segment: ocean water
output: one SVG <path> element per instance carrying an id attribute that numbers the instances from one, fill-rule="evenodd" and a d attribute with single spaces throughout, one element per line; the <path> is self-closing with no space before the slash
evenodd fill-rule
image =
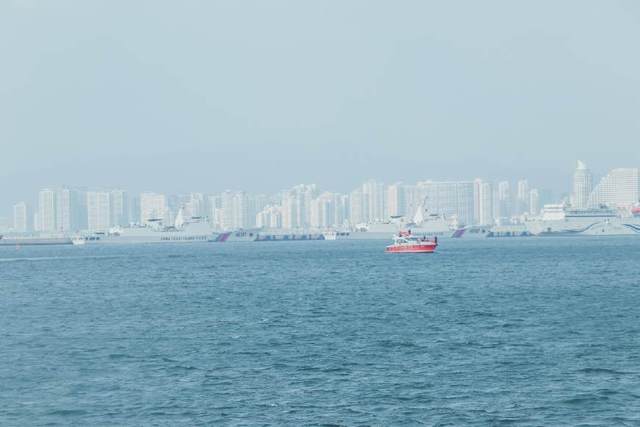
<path id="1" fill-rule="evenodd" d="M 438 253 L 431 255 L 384 255 L 384 242 L 288 242 L 178 245 L 0 248 L 0 425 L 295 425 L 640 425 L 640 239 L 628 238 L 539 238 L 442 241 Z"/>

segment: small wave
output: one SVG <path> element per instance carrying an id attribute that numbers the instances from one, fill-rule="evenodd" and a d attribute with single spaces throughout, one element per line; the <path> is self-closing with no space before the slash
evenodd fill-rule
<path id="1" fill-rule="evenodd" d="M 60 256 L 38 257 L 31 257 L 9 258 L 0 258 L 0 262 L 22 262 L 37 261 L 68 260 L 91 259 L 108 259 L 123 258 L 127 256 L 123 255 L 92 255 L 90 256 Z"/>
<path id="2" fill-rule="evenodd" d="M 113 354 L 109 354 L 108 357 L 109 359 L 116 360 L 125 359 L 129 359 L 133 358 L 132 356 L 125 354 L 119 353 L 115 353 Z"/>
<path id="3" fill-rule="evenodd" d="M 606 401 L 610 398 L 606 396 L 599 396 L 590 394 L 588 395 L 582 395 L 573 397 L 568 399 L 562 400 L 562 403 L 572 405 L 582 405 L 591 404 L 597 402 Z"/>
<path id="4" fill-rule="evenodd" d="M 627 372 L 617 371 L 612 369 L 604 368 L 592 368 L 591 367 L 587 368 L 579 369 L 578 372 L 588 374 L 597 374 L 618 375 L 624 375 L 628 374 Z"/>
<path id="5" fill-rule="evenodd" d="M 54 410 L 49 412 L 49 415 L 60 416 L 75 416 L 86 415 L 88 411 L 77 409 L 60 409 L 58 410 Z"/>

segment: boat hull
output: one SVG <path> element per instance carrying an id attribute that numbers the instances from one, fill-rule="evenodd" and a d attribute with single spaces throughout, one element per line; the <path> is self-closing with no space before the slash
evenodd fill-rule
<path id="1" fill-rule="evenodd" d="M 433 244 L 412 244 L 410 245 L 391 245 L 386 248 L 385 252 L 390 253 L 431 253 L 435 252 L 437 245 Z"/>

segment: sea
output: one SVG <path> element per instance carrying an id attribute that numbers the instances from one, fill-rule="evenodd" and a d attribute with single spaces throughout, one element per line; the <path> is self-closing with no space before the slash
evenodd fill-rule
<path id="1" fill-rule="evenodd" d="M 385 241 L 341 241 L 224 243 L 0 248 L 0 425 L 5 426 L 269 426 L 464 426 L 468 425 L 579 426 L 640 426 L 640 239 L 632 237 L 523 238 L 442 240 L 436 254 L 384 254 Z"/>

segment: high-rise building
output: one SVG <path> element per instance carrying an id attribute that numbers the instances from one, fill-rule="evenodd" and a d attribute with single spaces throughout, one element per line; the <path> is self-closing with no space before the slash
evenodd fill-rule
<path id="1" fill-rule="evenodd" d="M 540 210 L 540 195 L 538 189 L 531 189 L 529 195 L 529 213 L 532 215 L 538 215 L 538 214 Z"/>
<path id="2" fill-rule="evenodd" d="M 384 184 L 373 180 L 369 180 L 362 185 L 362 193 L 365 204 L 368 208 L 368 210 L 365 214 L 366 221 L 374 222 L 375 221 L 381 221 L 385 220 L 386 208 L 386 201 L 384 188 Z"/>
<path id="3" fill-rule="evenodd" d="M 117 189 L 110 191 L 110 221 L 112 226 L 118 226 L 123 227 L 129 225 L 129 206 L 127 194 L 125 191 Z"/>
<path id="4" fill-rule="evenodd" d="M 45 232 L 53 232 L 57 230 L 57 224 L 56 211 L 57 207 L 56 198 L 56 191 L 49 189 L 44 189 L 39 192 L 38 199 L 38 231 Z"/>
<path id="5" fill-rule="evenodd" d="M 605 205 L 611 207 L 630 207 L 636 205 L 640 199 L 640 174 L 638 168 L 619 168 L 611 171 L 604 177 L 600 181 L 588 198 L 588 206 L 596 206 Z"/>
<path id="6" fill-rule="evenodd" d="M 317 229 L 327 228 L 336 225 L 336 204 L 339 199 L 338 195 L 329 192 L 325 192 L 311 202 L 310 211 L 310 226 Z"/>
<path id="7" fill-rule="evenodd" d="M 87 215 L 86 208 L 86 194 L 76 189 L 66 188 L 57 189 L 56 198 L 56 230 L 67 233 L 80 230 L 86 227 L 86 219 Z"/>
<path id="8" fill-rule="evenodd" d="M 396 183 L 391 185 L 387 187 L 387 217 L 400 216 L 406 215 L 406 203 L 405 190 L 404 186 L 400 183 Z"/>
<path id="9" fill-rule="evenodd" d="M 350 214 L 349 207 L 350 209 L 350 200 L 348 195 L 344 194 L 341 194 L 337 196 L 335 210 L 336 208 L 335 219 L 335 225 L 339 227 L 348 226 Z"/>
<path id="10" fill-rule="evenodd" d="M 352 227 L 353 226 L 364 223 L 368 221 L 368 214 L 369 210 L 368 205 L 368 199 L 365 199 L 361 188 L 358 188 L 350 193 L 349 202 L 349 221 Z"/>
<path id="11" fill-rule="evenodd" d="M 571 200 L 573 207 L 582 209 L 588 207 L 589 197 L 592 191 L 593 180 L 591 173 L 587 167 L 586 164 L 578 160 L 576 169 L 573 176 L 573 192 Z"/>
<path id="12" fill-rule="evenodd" d="M 530 189 L 528 181 L 526 179 L 518 180 L 517 187 L 516 210 L 516 215 L 521 215 L 529 212 L 529 195 Z"/>
<path id="13" fill-rule="evenodd" d="M 510 187 L 510 183 L 507 181 L 498 182 L 498 186 L 496 196 L 496 201 L 494 206 L 495 212 L 495 217 L 498 221 L 503 222 L 509 222 L 512 215 L 511 191 Z"/>
<path id="14" fill-rule="evenodd" d="M 286 229 L 307 229 L 310 225 L 310 219 L 311 203 L 317 194 L 316 185 L 298 185 L 290 190 L 284 191 L 281 195 L 282 217 L 282 227 Z"/>
<path id="15" fill-rule="evenodd" d="M 18 202 L 13 207 L 13 230 L 16 232 L 23 233 L 28 231 L 28 210 L 26 202 Z"/>
<path id="16" fill-rule="evenodd" d="M 69 232 L 72 230 L 72 218 L 74 209 L 72 191 L 68 188 L 62 188 L 57 191 L 56 200 L 56 231 Z"/>
<path id="17" fill-rule="evenodd" d="M 226 190 L 221 194 L 220 199 L 220 208 L 219 217 L 220 225 L 221 229 L 226 230 L 234 230 L 233 204 L 234 206 L 234 194 L 231 190 Z"/>
<path id="18" fill-rule="evenodd" d="M 474 182 L 469 181 L 453 182 L 445 182 L 425 181 L 417 183 L 417 188 L 426 207 L 431 213 L 442 215 L 449 217 L 456 218 L 460 225 L 469 224 L 473 223 L 474 213 Z"/>
<path id="19" fill-rule="evenodd" d="M 282 222 L 281 207 L 278 206 L 268 205 L 261 210 L 256 216 L 256 226 L 260 228 L 275 229 L 282 228 Z"/>
<path id="20" fill-rule="evenodd" d="M 89 231 L 105 231 L 109 229 L 111 225 L 111 216 L 110 193 L 106 191 L 87 191 L 87 212 L 88 218 L 87 222 Z"/>
<path id="21" fill-rule="evenodd" d="M 251 227 L 253 222 L 255 221 L 255 215 L 250 222 L 249 215 L 249 198 L 247 194 L 243 191 L 239 191 L 234 194 L 233 201 L 232 213 L 233 221 L 233 229 L 247 228 Z"/>
<path id="22" fill-rule="evenodd" d="M 481 225 L 491 225 L 494 223 L 493 212 L 493 190 L 491 184 L 480 179 L 476 179 L 474 182 L 474 219 L 476 224 Z"/>
<path id="23" fill-rule="evenodd" d="M 209 223 L 213 228 L 218 229 L 222 228 L 220 223 L 221 209 L 221 197 L 218 195 L 208 195 L 207 198 L 206 211 Z"/>
<path id="24" fill-rule="evenodd" d="M 220 194 L 220 208 L 217 208 L 215 214 L 218 218 L 219 228 L 226 230 L 232 230 L 244 228 L 250 228 L 255 227 L 256 216 L 255 207 L 255 199 L 243 191 L 239 191 L 235 192 L 228 190 Z"/>
<path id="25" fill-rule="evenodd" d="M 167 197 L 163 194 L 158 194 L 150 192 L 140 194 L 140 223 L 143 225 L 148 225 L 152 222 L 162 221 L 168 224 L 169 220 L 167 205 Z"/>

